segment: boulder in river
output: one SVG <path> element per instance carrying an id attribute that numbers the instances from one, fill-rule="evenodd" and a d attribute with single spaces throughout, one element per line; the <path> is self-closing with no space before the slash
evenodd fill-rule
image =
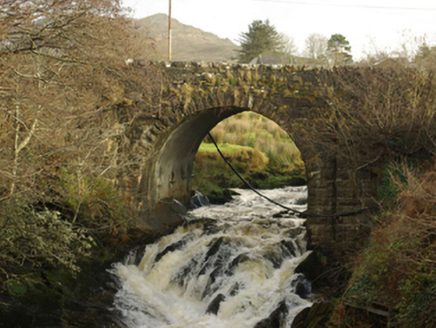
<path id="1" fill-rule="evenodd" d="M 215 297 L 209 305 L 206 311 L 206 313 L 215 314 L 215 316 L 218 312 L 220 307 L 221 301 L 222 303 L 225 299 L 225 297 L 224 295 L 220 293 Z"/>

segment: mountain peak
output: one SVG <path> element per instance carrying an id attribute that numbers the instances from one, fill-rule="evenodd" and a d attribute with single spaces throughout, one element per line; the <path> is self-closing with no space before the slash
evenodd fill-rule
<path id="1" fill-rule="evenodd" d="M 181 23 L 176 19 L 172 17 L 172 56 L 174 61 L 214 61 L 216 62 L 229 61 L 236 56 L 237 45 L 236 45 L 228 39 L 222 39 L 212 33 L 206 32 L 198 28 Z M 168 14 L 160 13 L 138 20 L 139 30 L 140 34 L 152 38 L 155 43 L 156 53 L 157 59 L 166 59 L 168 36 Z"/>

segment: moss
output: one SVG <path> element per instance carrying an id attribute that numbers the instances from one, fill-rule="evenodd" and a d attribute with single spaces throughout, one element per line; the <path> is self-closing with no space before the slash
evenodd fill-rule
<path id="1" fill-rule="evenodd" d="M 390 200 L 395 199 L 399 192 L 399 189 L 392 179 L 392 175 L 398 175 L 399 171 L 394 168 L 391 164 L 383 165 L 383 168 L 378 170 L 379 174 L 379 181 L 380 181 L 378 189 L 378 198 L 382 200 Z"/>

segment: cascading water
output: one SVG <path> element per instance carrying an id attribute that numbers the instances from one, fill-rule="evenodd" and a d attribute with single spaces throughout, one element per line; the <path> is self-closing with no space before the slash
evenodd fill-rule
<path id="1" fill-rule="evenodd" d="M 310 293 L 310 286 L 301 274 L 294 274 L 295 267 L 307 256 L 304 220 L 288 214 L 283 214 L 281 208 L 269 203 L 249 190 L 234 189 L 240 196 L 235 196 L 233 201 L 223 205 L 202 207 L 189 212 L 186 225 L 177 229 L 173 234 L 161 238 L 155 243 L 146 246 L 144 255 L 137 266 L 134 252 L 122 263 L 115 264 L 112 271 L 120 282 L 120 288 L 115 298 L 115 306 L 122 315 L 122 320 L 127 327 L 217 327 L 258 327 L 267 320 L 275 320 L 277 327 L 290 327 L 292 320 L 299 311 L 311 304 L 306 298 Z M 265 195 L 283 204 L 299 210 L 305 210 L 306 187 L 288 187 L 281 189 L 262 191 Z"/>

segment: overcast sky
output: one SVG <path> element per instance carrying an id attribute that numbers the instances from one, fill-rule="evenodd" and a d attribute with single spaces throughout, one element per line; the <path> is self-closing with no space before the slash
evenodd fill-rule
<path id="1" fill-rule="evenodd" d="M 333 34 L 343 34 L 349 41 L 352 48 L 353 56 L 357 59 L 374 50 L 381 50 L 394 51 L 402 44 L 413 45 L 416 38 L 426 36 L 430 43 L 434 44 L 436 39 L 436 0 L 280 0 L 172 0 L 172 17 L 184 24 L 190 25 L 215 34 L 222 38 L 228 38 L 238 44 L 240 33 L 248 31 L 248 25 L 254 20 L 264 20 L 269 19 L 270 23 L 276 27 L 277 31 L 292 37 L 300 51 L 304 50 L 304 42 L 308 35 L 314 33 L 322 34 L 328 38 Z M 168 13 L 169 7 L 169 0 L 123 0 L 124 5 L 133 8 L 135 18 L 142 18 L 158 13 Z"/>

